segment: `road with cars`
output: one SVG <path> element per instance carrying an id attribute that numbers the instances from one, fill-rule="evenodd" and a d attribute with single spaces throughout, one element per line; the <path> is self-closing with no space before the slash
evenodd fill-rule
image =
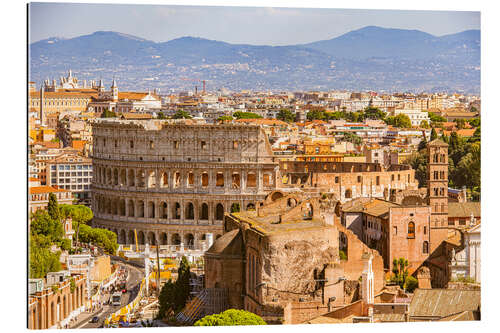
<path id="1" fill-rule="evenodd" d="M 79 323 L 75 328 L 98 328 L 102 326 L 106 318 L 114 312 L 134 300 L 138 292 L 141 280 L 144 278 L 144 272 L 136 267 L 121 263 L 119 264 L 128 271 L 128 277 L 126 283 L 126 292 L 122 293 L 121 306 L 108 304 L 103 305 L 102 310 L 89 315 L 86 319 Z M 103 301 L 106 303 L 110 298 L 113 292 L 109 293 L 107 293 Z"/>

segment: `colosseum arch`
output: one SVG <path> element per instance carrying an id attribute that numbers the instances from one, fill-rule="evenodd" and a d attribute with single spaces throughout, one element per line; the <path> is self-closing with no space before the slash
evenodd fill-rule
<path id="1" fill-rule="evenodd" d="M 272 186 L 274 182 L 273 183 L 272 174 L 268 173 L 264 173 L 263 176 L 263 185 L 266 186 Z"/>
<path id="2" fill-rule="evenodd" d="M 135 234 L 133 230 L 129 230 L 128 235 L 128 244 L 135 244 Z"/>
<path id="3" fill-rule="evenodd" d="M 172 208 L 173 209 L 172 214 L 172 218 L 175 219 L 180 219 L 181 217 L 181 207 L 179 203 L 177 202 L 176 201 Z"/>
<path id="4" fill-rule="evenodd" d="M 155 203 L 153 201 L 149 201 L 147 205 L 148 205 L 147 210 L 147 217 L 150 218 L 155 218 Z"/>
<path id="5" fill-rule="evenodd" d="M 249 203 L 248 205 L 247 203 L 246 209 L 247 211 L 251 211 L 255 210 L 255 204 L 253 203 Z"/>
<path id="6" fill-rule="evenodd" d="M 201 186 L 204 187 L 208 187 L 209 185 L 209 177 L 207 172 L 203 172 L 201 176 Z"/>
<path id="7" fill-rule="evenodd" d="M 112 206 L 112 214 L 114 215 L 118 215 L 118 199 L 113 198 L 112 200 L 111 198 Z"/>
<path id="8" fill-rule="evenodd" d="M 113 171 L 113 185 L 118 185 L 119 178 L 118 173 L 118 169 L 114 168 Z"/>
<path id="9" fill-rule="evenodd" d="M 174 233 L 172 236 L 172 241 L 171 239 L 172 245 L 180 245 L 181 243 L 181 238 L 179 234 L 178 233 Z"/>
<path id="10" fill-rule="evenodd" d="M 127 184 L 126 169 L 121 169 L 120 174 L 120 184 L 118 185 L 122 186 L 126 186 Z"/>
<path id="11" fill-rule="evenodd" d="M 119 204 L 119 215 L 121 216 L 125 216 L 126 214 L 125 203 L 125 199 L 120 199 Z"/>
<path id="12" fill-rule="evenodd" d="M 131 199 L 129 199 L 128 202 L 128 216 L 131 217 L 135 217 L 135 204 L 133 200 Z"/>
<path id="13" fill-rule="evenodd" d="M 138 234 L 138 243 L 141 245 L 145 245 L 145 236 L 143 231 L 139 231 Z"/>
<path id="14" fill-rule="evenodd" d="M 255 173 L 253 172 L 249 172 L 247 175 L 246 187 L 254 188 L 257 187 L 257 178 Z"/>
<path id="15" fill-rule="evenodd" d="M 156 172 L 153 170 L 148 172 L 148 177 L 147 186 L 148 188 L 152 188 L 156 187 Z"/>
<path id="16" fill-rule="evenodd" d="M 169 185 L 169 179 L 168 181 L 169 176 L 167 172 L 163 172 L 161 176 L 161 187 L 168 187 Z"/>
<path id="17" fill-rule="evenodd" d="M 232 175 L 232 181 L 231 188 L 235 189 L 239 189 L 241 187 L 240 174 L 235 172 Z"/>
<path id="18" fill-rule="evenodd" d="M 137 204 L 138 205 L 137 210 L 138 216 L 136 217 L 144 217 L 144 201 L 140 200 L 139 200 Z"/>
<path id="19" fill-rule="evenodd" d="M 195 179 L 194 181 L 195 176 L 194 178 L 194 174 L 191 170 L 188 174 L 187 179 L 187 187 L 193 187 L 194 185 Z"/>
<path id="20" fill-rule="evenodd" d="M 152 245 L 156 245 L 156 239 L 155 235 L 151 230 L 148 234 L 147 241 L 148 239 L 148 244 Z"/>
<path id="21" fill-rule="evenodd" d="M 221 172 L 217 172 L 216 177 L 216 187 L 224 187 L 224 174 Z"/>
<path id="22" fill-rule="evenodd" d="M 125 244 L 127 243 L 127 239 L 125 230 L 123 228 L 120 232 L 119 241 L 121 244 Z"/>
<path id="23" fill-rule="evenodd" d="M 128 186 L 135 186 L 135 173 L 134 169 L 130 169 L 128 172 Z"/>
<path id="24" fill-rule="evenodd" d="M 215 220 L 219 220 L 219 221 L 224 219 L 224 206 L 220 203 L 219 202 L 216 206 L 215 215 Z"/>
<path id="25" fill-rule="evenodd" d="M 181 183 L 181 176 L 179 171 L 178 171 L 174 173 L 173 182 L 173 187 L 176 188 L 180 187 Z"/>
<path id="26" fill-rule="evenodd" d="M 137 171 L 137 185 L 135 186 L 142 187 L 146 187 L 146 174 L 144 170 L 142 169 L 141 169 Z"/>
<path id="27" fill-rule="evenodd" d="M 167 233 L 164 232 L 160 234 L 160 240 L 159 238 L 160 245 L 168 245 L 168 237 Z"/>
<path id="28" fill-rule="evenodd" d="M 168 206 L 167 202 L 161 202 L 160 205 L 160 218 L 164 219 L 168 219 Z"/>
<path id="29" fill-rule="evenodd" d="M 193 203 L 189 202 L 186 204 L 185 211 L 185 216 L 184 218 L 188 220 L 193 220 L 194 218 L 194 207 Z"/>
<path id="30" fill-rule="evenodd" d="M 112 184 L 112 173 L 111 168 L 107 168 L 106 171 L 106 183 L 110 185 Z"/>
<path id="31" fill-rule="evenodd" d="M 275 201 L 283 197 L 284 197 L 284 196 L 283 192 L 279 191 L 275 191 L 271 192 L 268 196 L 271 200 L 271 201 Z"/>
<path id="32" fill-rule="evenodd" d="M 194 246 L 194 238 L 193 234 L 189 233 L 188 233 L 184 235 L 184 245 L 186 246 L 190 246 L 190 247 Z"/>
<path id="33" fill-rule="evenodd" d="M 352 198 L 352 193 L 351 189 L 347 189 L 346 191 L 345 189 L 345 198 L 348 199 Z"/>
<path id="34" fill-rule="evenodd" d="M 200 209 L 200 214 L 199 219 L 202 220 L 208 220 L 209 217 L 207 216 L 209 215 L 208 208 L 208 204 L 206 203 L 202 203 Z"/>

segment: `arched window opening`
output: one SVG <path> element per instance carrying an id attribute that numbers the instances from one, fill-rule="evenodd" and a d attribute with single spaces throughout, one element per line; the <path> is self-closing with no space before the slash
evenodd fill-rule
<path id="1" fill-rule="evenodd" d="M 222 204 L 220 203 L 216 205 L 216 210 L 215 219 L 218 220 L 223 220 L 224 218 L 224 208 Z"/>
<path id="2" fill-rule="evenodd" d="M 408 225 L 408 236 L 406 237 L 411 238 L 413 238 L 411 239 L 415 238 L 415 223 L 413 222 L 409 222 Z"/>
<path id="3" fill-rule="evenodd" d="M 424 241 L 423 244 L 423 252 L 424 254 L 428 254 L 429 252 L 429 246 L 427 241 Z"/>
<path id="4" fill-rule="evenodd" d="M 255 209 L 255 205 L 253 203 L 249 203 L 246 208 L 247 211 L 254 211 Z"/>
<path id="5" fill-rule="evenodd" d="M 345 198 L 350 199 L 348 198 L 352 198 L 352 193 L 351 189 L 347 189 L 345 192 Z"/>
<path id="6" fill-rule="evenodd" d="M 180 172 L 175 172 L 174 177 L 174 188 L 176 188 L 180 187 L 180 178 L 181 180 Z"/>
<path id="7" fill-rule="evenodd" d="M 194 207 L 193 203 L 189 202 L 186 206 L 185 215 L 185 219 L 189 220 L 193 220 L 194 218 Z"/>
<path id="8" fill-rule="evenodd" d="M 209 183 L 209 178 L 208 173 L 204 172 L 201 177 L 201 183 L 202 187 L 208 187 Z"/>
<path id="9" fill-rule="evenodd" d="M 240 177 L 239 173 L 233 173 L 232 176 L 232 183 L 231 188 L 235 189 L 239 189 L 240 187 Z"/>
<path id="10" fill-rule="evenodd" d="M 162 178 L 161 181 L 162 187 L 168 187 L 168 174 L 169 173 L 165 172 L 162 174 Z"/>
<path id="11" fill-rule="evenodd" d="M 178 219 L 182 218 L 180 216 L 181 211 L 180 210 L 181 208 L 179 203 L 177 202 L 176 202 L 173 208 L 173 217 L 174 219 Z"/>
<path id="12" fill-rule="evenodd" d="M 200 212 L 201 210 L 200 219 L 203 220 L 208 220 L 208 204 L 206 203 L 202 203 Z"/>
<path id="13" fill-rule="evenodd" d="M 194 185 L 194 174 L 193 172 L 189 172 L 188 175 L 188 177 L 187 182 L 188 180 L 187 186 L 189 187 L 193 187 Z"/>
<path id="14" fill-rule="evenodd" d="M 247 176 L 247 182 L 246 186 L 252 188 L 256 187 L 256 174 L 254 173 L 248 173 Z"/>
<path id="15" fill-rule="evenodd" d="M 135 173 L 133 169 L 130 169 L 128 173 L 128 185 L 131 186 L 135 186 Z"/>
<path id="16" fill-rule="evenodd" d="M 224 187 L 224 177 L 223 173 L 220 173 L 220 172 L 216 174 L 216 187 Z"/>
<path id="17" fill-rule="evenodd" d="M 168 218 L 168 206 L 166 202 L 163 202 L 161 206 L 161 213 L 160 211 L 161 218 L 166 219 Z"/>

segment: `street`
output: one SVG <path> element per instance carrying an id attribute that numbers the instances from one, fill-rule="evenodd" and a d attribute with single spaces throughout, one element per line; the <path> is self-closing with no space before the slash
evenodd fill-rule
<path id="1" fill-rule="evenodd" d="M 122 263 L 120 264 L 123 265 L 127 268 L 129 272 L 127 282 L 126 281 L 127 292 L 123 294 L 120 306 L 104 305 L 101 311 L 97 311 L 91 314 L 88 314 L 85 319 L 81 321 L 72 328 L 97 328 L 101 326 L 106 318 L 112 313 L 131 302 L 135 297 L 139 289 L 139 285 L 144 275 L 143 271 L 142 271 L 137 268 L 130 265 L 125 265 Z M 90 321 L 95 315 L 100 319 L 95 323 L 91 323 Z M 108 300 L 109 296 L 105 299 Z"/>

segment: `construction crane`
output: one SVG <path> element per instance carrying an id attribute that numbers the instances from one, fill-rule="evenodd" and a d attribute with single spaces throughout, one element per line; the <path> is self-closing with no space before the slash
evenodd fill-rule
<path id="1" fill-rule="evenodd" d="M 187 81 L 202 82 L 203 86 L 203 92 L 205 95 L 206 91 L 206 80 L 196 79 L 194 78 L 180 77 L 181 80 Z M 197 86 L 195 86 L 195 94 L 197 94 Z"/>
<path id="2" fill-rule="evenodd" d="M 135 239 L 136 248 L 136 252 L 139 252 L 138 241 L 137 233 L 136 229 L 134 229 Z"/>

